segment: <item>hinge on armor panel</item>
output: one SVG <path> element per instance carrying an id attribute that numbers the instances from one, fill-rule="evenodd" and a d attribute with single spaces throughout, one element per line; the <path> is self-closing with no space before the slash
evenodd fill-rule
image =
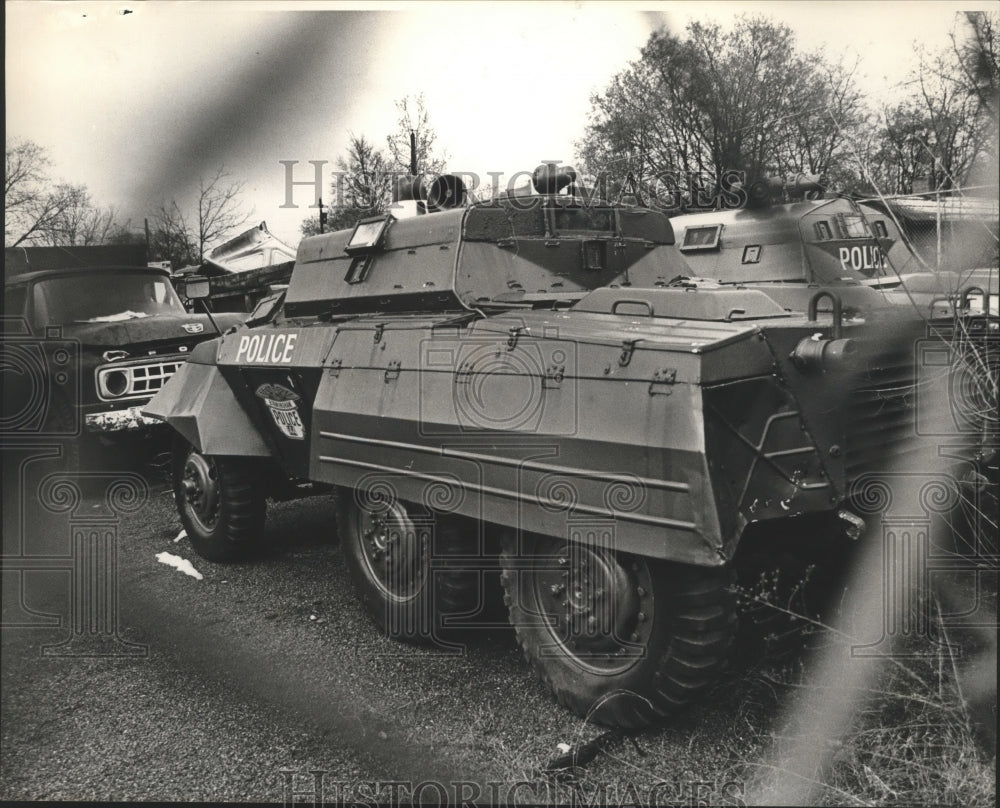
<path id="1" fill-rule="evenodd" d="M 376 325 L 373 336 L 373 341 L 376 345 L 382 340 L 385 327 L 385 323 L 380 323 Z"/>
<path id="2" fill-rule="evenodd" d="M 623 367 L 627 366 L 630 362 L 635 349 L 636 344 L 639 340 L 623 340 L 621 353 L 619 359 L 619 366 Z"/>
<path id="3" fill-rule="evenodd" d="M 385 383 L 396 379 L 400 376 L 401 360 L 391 360 L 388 364 L 384 377 Z"/>
<path id="4" fill-rule="evenodd" d="M 656 371 L 653 376 L 648 389 L 649 395 L 669 395 L 672 391 L 672 387 L 676 381 L 676 369 L 665 368 Z"/>
<path id="5" fill-rule="evenodd" d="M 342 359 L 333 359 L 327 369 L 329 376 L 334 377 L 339 377 L 342 366 Z"/>

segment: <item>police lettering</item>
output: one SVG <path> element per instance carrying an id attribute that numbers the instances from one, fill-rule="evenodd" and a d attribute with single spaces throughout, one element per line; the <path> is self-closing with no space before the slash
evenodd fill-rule
<path id="1" fill-rule="evenodd" d="M 243 335 L 240 340 L 235 362 L 258 363 L 273 363 L 290 364 L 294 350 L 297 334 L 282 334 L 265 334 Z"/>
<path id="2" fill-rule="evenodd" d="M 843 269 L 851 269 L 870 275 L 873 271 L 882 269 L 886 263 L 885 257 L 880 247 L 873 245 L 861 245 L 852 247 L 843 246 L 839 248 L 839 259 Z"/>

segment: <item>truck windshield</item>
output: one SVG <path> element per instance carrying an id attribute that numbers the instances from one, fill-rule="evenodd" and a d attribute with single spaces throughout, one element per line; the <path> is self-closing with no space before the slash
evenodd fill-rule
<path id="1" fill-rule="evenodd" d="M 36 284 L 35 293 L 49 323 L 93 322 L 124 320 L 167 313 L 184 314 L 184 309 L 168 280 L 162 275 L 150 273 L 120 273 L 82 272 L 77 275 L 57 277 L 43 280 Z"/>

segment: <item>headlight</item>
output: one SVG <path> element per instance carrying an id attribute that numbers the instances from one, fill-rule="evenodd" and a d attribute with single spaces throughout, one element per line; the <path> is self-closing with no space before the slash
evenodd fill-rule
<path id="1" fill-rule="evenodd" d="M 130 380 L 128 372 L 125 370 L 118 369 L 102 372 L 99 377 L 99 381 L 102 395 L 111 398 L 120 397 L 126 394 L 129 390 Z"/>
<path id="2" fill-rule="evenodd" d="M 790 355 L 792 361 L 798 369 L 804 373 L 818 371 L 835 370 L 841 368 L 849 367 L 854 358 L 855 346 L 851 339 L 844 338 L 829 340 L 815 337 L 802 339 Z"/>

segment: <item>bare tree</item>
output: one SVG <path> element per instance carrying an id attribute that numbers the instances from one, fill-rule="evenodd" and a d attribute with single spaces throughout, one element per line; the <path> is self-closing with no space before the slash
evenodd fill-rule
<path id="1" fill-rule="evenodd" d="M 48 172 L 50 161 L 44 148 L 31 141 L 17 141 L 6 143 L 5 178 L 5 246 L 17 246 L 23 244 L 59 244 L 64 215 L 70 209 L 89 199 L 85 186 L 65 183 L 53 184 Z"/>
<path id="2" fill-rule="evenodd" d="M 417 174 L 439 174 L 444 171 L 447 161 L 447 154 L 435 155 L 435 148 L 437 135 L 430 123 L 424 95 L 421 93 L 414 97 L 407 96 L 394 102 L 399 114 L 396 131 L 386 137 L 388 152 L 392 169 L 408 173 L 411 167 L 410 142 L 410 133 L 414 133 Z"/>
<path id="3" fill-rule="evenodd" d="M 186 209 L 174 199 L 161 205 L 154 215 L 154 227 L 151 236 L 151 249 L 157 260 L 169 260 L 176 266 L 180 266 L 200 263 L 207 251 L 230 236 L 247 222 L 252 214 L 243 205 L 240 198 L 246 183 L 234 179 L 225 166 L 220 166 L 211 176 L 200 178 L 194 204 Z"/>
<path id="4" fill-rule="evenodd" d="M 59 246 L 80 246 L 105 244 L 116 238 L 120 239 L 129 226 L 119 223 L 115 207 L 102 208 L 95 205 L 85 185 L 52 181 L 48 172 L 50 161 L 43 147 L 30 141 L 7 143 L 5 186 L 5 242 L 9 247 L 24 244 Z"/>
<path id="5" fill-rule="evenodd" d="M 55 245 L 78 246 L 100 245 L 108 243 L 113 234 L 123 227 L 117 220 L 117 211 L 114 205 L 102 208 L 95 205 L 87 191 L 81 186 L 68 192 L 69 203 L 58 218 L 51 235 L 50 242 Z"/>
<path id="6" fill-rule="evenodd" d="M 208 179 L 200 179 L 197 203 L 197 225 L 195 242 L 198 256 L 203 256 L 209 247 L 221 242 L 235 230 L 247 223 L 253 211 L 246 211 L 239 198 L 245 186 L 244 181 L 235 181 L 223 165 Z"/>
<path id="7" fill-rule="evenodd" d="M 947 190 L 968 184 L 975 177 L 996 177 L 997 128 L 995 119 L 998 75 L 995 29 L 999 15 L 971 13 L 960 18 L 967 24 L 965 40 L 952 31 L 952 47 L 935 54 L 923 52 L 912 77 L 913 92 L 906 101 L 884 110 L 875 147 L 868 155 L 867 169 L 873 189 L 884 193 L 913 193 L 919 185 L 927 190 Z"/>
<path id="8" fill-rule="evenodd" d="M 151 256 L 158 260 L 168 260 L 175 268 L 200 263 L 201 257 L 192 234 L 192 230 L 177 202 L 173 199 L 172 202 L 161 205 L 152 218 L 154 223 L 150 238 Z"/>
<path id="9" fill-rule="evenodd" d="M 436 154 L 436 132 L 430 125 L 428 112 L 423 94 L 413 97 L 406 97 L 395 102 L 399 115 L 396 131 L 386 137 L 387 151 L 380 150 L 364 136 L 350 133 L 347 155 L 337 158 L 338 174 L 332 183 L 325 231 L 330 232 L 352 226 L 361 218 L 383 212 L 390 203 L 394 181 L 410 173 L 410 132 L 415 136 L 417 174 L 440 174 L 446 170 L 447 154 Z M 303 221 L 300 227 L 302 235 L 306 237 L 320 233 L 319 216 L 311 216 Z"/>

